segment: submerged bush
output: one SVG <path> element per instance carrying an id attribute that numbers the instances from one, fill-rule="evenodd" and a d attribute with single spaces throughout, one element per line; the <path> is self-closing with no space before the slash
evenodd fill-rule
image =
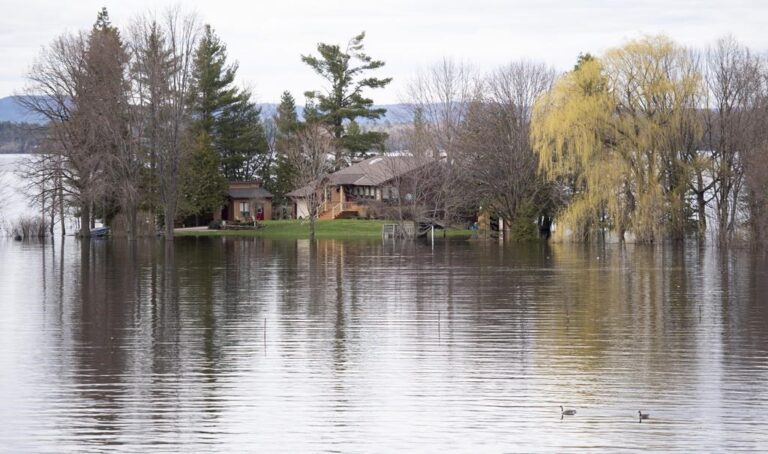
<path id="1" fill-rule="evenodd" d="M 21 240 L 31 238 L 42 238 L 46 236 L 46 223 L 40 218 L 27 216 L 18 219 L 10 224 L 9 231 L 10 235 L 16 239 Z"/>

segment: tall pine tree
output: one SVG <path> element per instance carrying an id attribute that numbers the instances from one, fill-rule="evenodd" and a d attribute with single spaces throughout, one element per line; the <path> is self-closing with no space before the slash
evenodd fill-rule
<path id="1" fill-rule="evenodd" d="M 221 207 L 224 203 L 226 198 L 227 182 L 220 170 L 220 163 L 218 155 L 211 147 L 211 139 L 205 131 L 199 132 L 192 145 L 190 154 L 185 159 L 181 174 L 181 181 L 183 198 L 180 210 L 183 215 L 195 217 L 195 225 L 199 224 L 199 217 L 213 212 Z"/>
<path id="2" fill-rule="evenodd" d="M 294 97 L 286 90 L 281 96 L 281 100 L 273 119 L 276 131 L 274 164 L 269 181 L 268 189 L 273 193 L 273 203 L 275 207 L 289 203 L 285 194 L 293 189 L 293 170 L 289 161 L 286 157 L 286 148 L 294 145 L 293 142 L 296 132 L 301 125 L 299 121 Z"/>
<path id="3" fill-rule="evenodd" d="M 268 156 L 268 149 L 263 126 L 260 120 L 260 109 L 251 100 L 251 93 L 247 90 L 240 90 L 235 86 L 234 81 L 238 67 L 237 63 L 228 64 L 226 46 L 215 33 L 210 25 L 206 25 L 204 33 L 197 48 L 193 72 L 194 88 L 192 92 L 191 106 L 194 120 L 194 128 L 198 134 L 204 132 L 210 139 L 212 149 L 218 153 L 221 165 L 221 170 L 227 180 L 252 180 L 264 171 Z"/>
<path id="4" fill-rule="evenodd" d="M 386 137 L 385 133 L 370 131 L 362 131 L 354 121 L 359 118 L 375 120 L 380 118 L 386 113 L 386 109 L 373 107 L 373 100 L 364 95 L 363 90 L 387 87 L 393 78 L 379 78 L 367 76 L 368 72 L 383 67 L 385 62 L 376 60 L 363 52 L 365 33 L 363 32 L 349 40 L 345 51 L 339 45 L 317 44 L 318 57 L 311 55 L 302 55 L 302 61 L 308 65 L 318 74 L 331 84 L 327 91 L 307 91 L 305 95 L 315 107 L 319 120 L 326 125 L 336 139 L 339 151 L 335 157 L 335 168 L 345 167 L 354 158 L 363 157 L 373 149 L 382 149 Z"/>

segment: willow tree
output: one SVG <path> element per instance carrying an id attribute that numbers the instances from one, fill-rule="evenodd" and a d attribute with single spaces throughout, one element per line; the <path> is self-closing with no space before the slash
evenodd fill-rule
<path id="1" fill-rule="evenodd" d="M 533 147 L 540 157 L 540 166 L 550 178 L 563 179 L 572 183 L 573 197 L 561 220 L 584 240 L 599 223 L 616 231 L 622 240 L 626 231 L 631 231 L 639 242 L 652 242 L 669 236 L 682 238 L 688 218 L 685 201 L 691 179 L 690 153 L 694 153 L 701 133 L 695 120 L 701 89 L 701 79 L 690 53 L 664 36 L 655 36 L 632 41 L 619 48 L 609 50 L 602 59 L 587 59 L 558 81 L 552 91 L 540 99 L 535 108 L 532 132 Z"/>
<path id="2" fill-rule="evenodd" d="M 626 228 L 626 208 L 622 187 L 629 178 L 628 168 L 612 149 L 609 140 L 611 129 L 611 113 L 615 108 L 615 103 L 609 92 L 600 62 L 594 58 L 582 61 L 573 71 L 561 77 L 550 91 L 538 99 L 534 107 L 531 130 L 531 143 L 534 150 L 539 156 L 539 165 L 546 175 L 565 184 L 572 195 L 569 205 L 561 215 L 561 223 L 570 227 L 578 239 L 586 240 L 599 221 L 607 217 L 612 220 L 612 227 L 622 231 Z M 564 229 L 559 229 L 557 234 L 562 234 Z"/>

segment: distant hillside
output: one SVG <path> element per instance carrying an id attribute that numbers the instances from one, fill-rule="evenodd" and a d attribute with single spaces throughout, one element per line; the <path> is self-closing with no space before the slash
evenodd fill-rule
<path id="1" fill-rule="evenodd" d="M 412 122 L 412 115 L 411 108 L 406 104 L 390 104 L 386 105 L 380 105 L 374 106 L 388 109 L 385 115 L 381 120 L 373 121 L 363 119 L 359 120 L 359 124 L 366 125 L 374 123 L 379 125 L 386 126 L 395 125 Z M 262 119 L 268 119 L 273 117 L 277 110 L 278 104 L 274 103 L 262 103 L 258 106 L 262 109 Z M 300 118 L 303 117 L 303 108 L 297 105 L 297 112 Z"/>
<path id="2" fill-rule="evenodd" d="M 0 98 L 0 122 L 29 123 L 33 123 L 40 124 L 45 123 L 45 119 L 27 111 L 16 101 L 17 97 L 13 96 Z M 410 107 L 406 104 L 389 104 L 375 106 L 387 109 L 385 117 L 374 123 L 386 126 L 412 122 L 412 113 Z M 270 118 L 275 114 L 278 104 L 276 103 L 262 103 L 258 105 L 262 108 L 262 118 L 266 119 Z M 302 116 L 303 108 L 299 105 L 297 108 L 300 118 Z M 369 124 L 374 122 L 366 120 L 360 120 L 360 124 Z"/>
<path id="3" fill-rule="evenodd" d="M 29 123 L 33 123 L 40 124 L 45 122 L 44 119 L 36 115 L 25 110 L 21 105 L 16 102 L 17 97 L 13 96 L 0 98 L 0 122 Z"/>

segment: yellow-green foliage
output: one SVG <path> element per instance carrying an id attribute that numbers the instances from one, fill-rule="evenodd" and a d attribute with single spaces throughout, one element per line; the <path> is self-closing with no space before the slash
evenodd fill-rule
<path id="1" fill-rule="evenodd" d="M 701 87 L 701 79 L 688 52 L 665 37 L 659 36 L 629 42 L 625 46 L 608 51 L 603 58 L 584 61 L 574 70 L 561 77 L 550 92 L 540 98 L 535 105 L 531 135 L 534 150 L 539 154 L 541 170 L 551 178 L 570 183 L 574 196 L 559 220 L 571 229 L 578 238 L 586 238 L 591 230 L 604 216 L 610 227 L 621 234 L 628 229 L 641 241 L 653 241 L 666 235 L 671 220 L 676 219 L 689 171 L 682 156 L 683 138 L 690 134 L 701 134 L 690 126 Z"/>

